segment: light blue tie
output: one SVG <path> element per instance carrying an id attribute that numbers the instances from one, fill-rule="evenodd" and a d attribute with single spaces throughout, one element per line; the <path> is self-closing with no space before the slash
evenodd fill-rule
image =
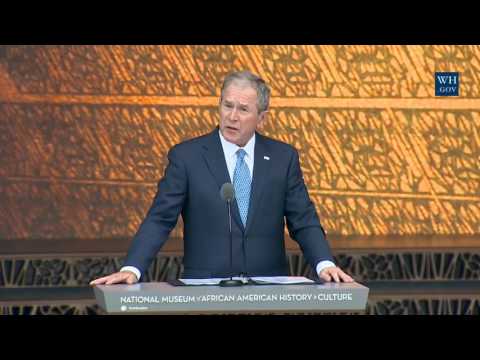
<path id="1" fill-rule="evenodd" d="M 251 185 L 251 178 L 249 170 L 247 165 L 244 160 L 246 153 L 242 148 L 237 151 L 237 160 L 235 170 L 234 169 L 233 182 L 235 191 L 235 195 L 239 210 L 241 219 L 245 228 L 246 225 L 248 213 L 250 197 Z"/>

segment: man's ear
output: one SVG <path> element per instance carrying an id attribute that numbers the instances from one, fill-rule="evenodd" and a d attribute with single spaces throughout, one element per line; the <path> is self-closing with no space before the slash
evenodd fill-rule
<path id="1" fill-rule="evenodd" d="M 269 115 L 269 111 L 267 110 L 260 113 L 259 117 L 259 121 L 257 125 L 257 128 L 261 129 L 261 127 L 262 129 L 267 120 Z"/>

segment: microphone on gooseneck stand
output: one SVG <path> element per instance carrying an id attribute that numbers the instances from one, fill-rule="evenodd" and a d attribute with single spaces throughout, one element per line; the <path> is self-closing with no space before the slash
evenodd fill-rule
<path id="1" fill-rule="evenodd" d="M 220 193 L 221 198 L 227 202 L 228 210 L 229 225 L 230 247 L 230 270 L 232 275 L 233 269 L 233 249 L 232 228 L 231 207 L 231 203 L 235 196 L 234 191 L 234 186 L 230 183 L 224 183 L 221 188 Z M 242 286 L 243 282 L 240 280 L 234 280 L 231 274 L 230 279 L 220 281 L 219 286 L 224 287 Z"/>

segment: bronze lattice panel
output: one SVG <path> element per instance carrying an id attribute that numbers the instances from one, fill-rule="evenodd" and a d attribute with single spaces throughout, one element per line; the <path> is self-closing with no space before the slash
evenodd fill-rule
<path id="1" fill-rule="evenodd" d="M 480 253 L 476 252 L 393 252 L 389 253 L 351 254 L 335 254 L 336 264 L 353 276 L 359 282 L 382 280 L 410 280 L 414 281 L 429 280 L 480 280 Z M 0 259 L 0 286 L 6 287 L 29 286 L 78 286 L 87 285 L 92 279 L 117 271 L 122 266 L 123 258 L 118 257 L 77 258 L 23 259 Z M 159 256 L 154 261 L 145 276 L 145 281 L 162 281 L 178 278 L 182 271 L 182 256 Z M 308 276 L 313 276 L 311 267 L 306 264 L 302 255 L 292 254 L 288 257 L 291 275 Z"/>

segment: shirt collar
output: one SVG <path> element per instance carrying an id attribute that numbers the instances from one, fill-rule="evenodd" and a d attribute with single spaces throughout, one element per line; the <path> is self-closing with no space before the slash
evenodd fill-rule
<path id="1" fill-rule="evenodd" d="M 220 130 L 219 129 L 219 134 L 222 146 L 223 149 L 226 157 L 231 157 L 235 156 L 236 158 L 236 152 L 241 148 L 237 145 L 226 140 L 223 136 Z M 255 143 L 255 136 L 256 138 L 255 132 L 253 135 L 244 147 L 241 147 L 245 150 L 247 158 L 253 159 Z"/>

